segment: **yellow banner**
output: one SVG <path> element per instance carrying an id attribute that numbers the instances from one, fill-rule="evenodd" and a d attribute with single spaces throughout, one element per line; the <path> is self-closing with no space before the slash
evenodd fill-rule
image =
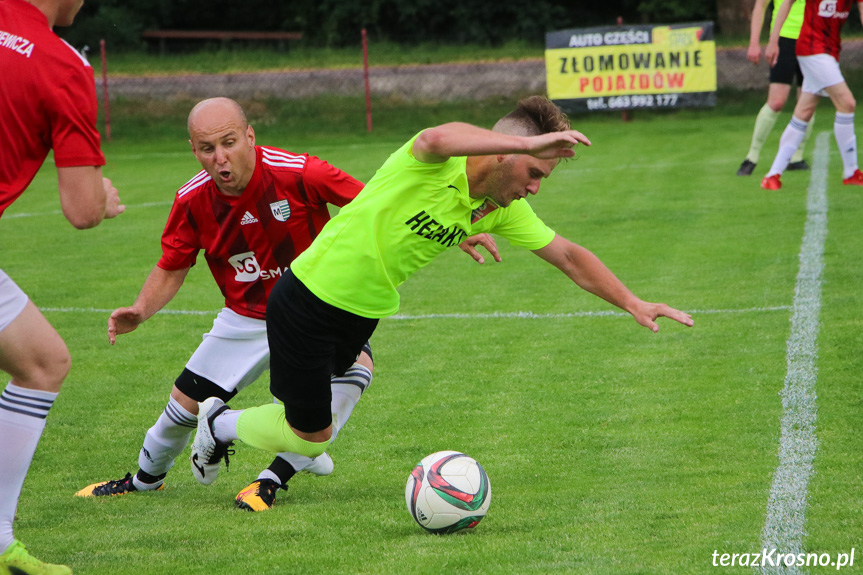
<path id="1" fill-rule="evenodd" d="M 655 94 L 677 94 L 699 92 L 715 92 L 717 84 L 715 43 L 713 38 L 702 40 L 702 27 L 680 28 L 657 26 L 650 29 L 651 43 L 588 45 L 584 47 L 551 48 L 546 50 L 547 86 L 548 96 L 553 100 L 589 98 L 604 96 Z M 574 36 L 571 44 L 590 43 L 590 35 Z"/>

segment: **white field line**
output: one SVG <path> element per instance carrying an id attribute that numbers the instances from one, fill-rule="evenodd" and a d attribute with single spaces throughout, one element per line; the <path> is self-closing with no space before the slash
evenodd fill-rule
<path id="1" fill-rule="evenodd" d="M 588 317 L 629 316 L 627 312 L 610 311 L 586 311 L 551 314 L 540 314 L 528 311 L 483 313 L 462 313 L 412 314 L 397 314 L 386 319 L 393 320 L 451 319 L 505 319 L 509 318 L 524 319 L 555 319 Z M 718 309 L 690 310 L 686 312 L 692 315 L 729 314 L 744 314 L 790 310 L 791 306 L 772 306 L 735 309 Z M 48 313 L 88 313 L 109 314 L 115 310 L 110 309 L 67 307 L 43 307 L 39 310 Z M 168 315 L 204 315 L 215 316 L 220 310 L 179 310 L 167 309 L 157 313 Z"/>
<path id="2" fill-rule="evenodd" d="M 807 217 L 799 258 L 800 265 L 796 283 L 791 320 L 791 332 L 787 342 L 787 371 L 782 392 L 783 415 L 780 422 L 779 461 L 768 498 L 765 523 L 762 533 L 762 545 L 768 551 L 775 549 L 777 554 L 804 554 L 805 520 L 809 484 L 818 443 L 816 432 L 817 339 L 819 332 L 824 245 L 827 234 L 827 219 L 828 205 L 826 191 L 828 160 L 829 132 L 822 132 L 817 136 L 807 202 Z M 802 573 L 798 567 L 782 564 L 761 566 L 761 573 Z"/>

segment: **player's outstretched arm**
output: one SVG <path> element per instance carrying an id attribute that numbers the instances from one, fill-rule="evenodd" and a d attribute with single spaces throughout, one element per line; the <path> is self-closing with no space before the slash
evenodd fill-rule
<path id="1" fill-rule="evenodd" d="M 747 51 L 747 58 L 752 64 L 756 65 L 760 62 L 761 54 L 760 39 L 766 5 L 766 0 L 756 0 L 752 10 L 750 26 L 750 42 Z"/>
<path id="2" fill-rule="evenodd" d="M 116 217 L 125 210 L 125 206 L 120 203 L 117 190 L 107 178 L 103 178 L 101 167 L 96 166 L 57 167 L 59 191 L 62 211 L 69 222 L 78 229 L 85 229 L 94 227 L 100 223 L 103 219 Z"/>
<path id="3" fill-rule="evenodd" d="M 527 154 L 544 159 L 572 157 L 575 153 L 573 147 L 579 143 L 590 145 L 590 140 L 578 131 L 572 130 L 529 137 L 517 136 L 492 131 L 464 123 L 454 122 L 426 130 L 419 135 L 414 142 L 412 152 L 416 159 L 424 163 L 441 163 L 451 157 L 518 154 Z"/>
<path id="4" fill-rule="evenodd" d="M 151 271 L 132 307 L 117 308 L 108 319 L 108 336 L 110 345 L 114 345 L 116 341 L 116 336 L 134 331 L 138 326 L 164 307 L 176 295 L 183 283 L 190 268 L 178 270 L 165 270 L 157 266 Z"/>
<path id="5" fill-rule="evenodd" d="M 556 234 L 550 245 L 533 252 L 538 256 L 558 268 L 583 289 L 630 313 L 639 324 L 656 332 L 659 328 L 655 321 L 659 317 L 667 317 L 688 326 L 692 326 L 693 322 L 690 315 L 663 304 L 645 302 L 637 297 L 590 251 Z"/>
<path id="6" fill-rule="evenodd" d="M 501 262 L 502 260 L 499 254 L 495 241 L 490 234 L 483 233 L 468 237 L 468 238 L 459 244 L 459 248 L 472 257 L 478 264 L 483 264 L 485 260 L 481 253 L 476 248 L 477 245 L 481 245 L 486 249 L 496 262 Z"/>

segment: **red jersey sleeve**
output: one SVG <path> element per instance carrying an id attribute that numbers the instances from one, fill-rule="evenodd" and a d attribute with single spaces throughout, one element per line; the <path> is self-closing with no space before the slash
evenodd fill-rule
<path id="1" fill-rule="evenodd" d="M 170 271 L 188 268 L 195 264 L 201 246 L 190 218 L 190 207 L 188 203 L 177 199 L 174 203 L 163 233 L 161 242 L 162 246 L 162 256 L 157 264 L 160 268 Z"/>
<path id="2" fill-rule="evenodd" d="M 341 170 L 314 156 L 309 156 L 304 169 L 303 178 L 303 183 L 310 202 L 321 204 L 328 203 L 341 207 L 352 201 L 365 185 Z"/>
<path id="3" fill-rule="evenodd" d="M 97 104 L 92 69 L 88 66 L 81 66 L 72 71 L 68 77 L 58 82 L 52 95 L 55 104 L 50 109 L 51 119 L 52 145 L 54 153 L 56 167 L 93 166 L 105 166 L 105 159 L 100 147 L 100 135 L 96 128 L 97 116 Z"/>

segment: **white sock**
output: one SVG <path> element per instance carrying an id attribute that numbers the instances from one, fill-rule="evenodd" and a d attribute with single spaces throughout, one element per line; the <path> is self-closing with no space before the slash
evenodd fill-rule
<path id="1" fill-rule="evenodd" d="M 238 440 L 237 427 L 237 420 L 244 410 L 232 410 L 228 409 L 220 414 L 213 422 L 213 432 L 216 438 L 220 441 L 227 442 Z"/>
<path id="2" fill-rule="evenodd" d="M 858 168 L 858 164 L 856 138 L 854 127 L 854 113 L 844 114 L 837 112 L 835 116 L 834 127 L 834 134 L 843 162 L 843 178 L 848 178 L 852 176 Z"/>
<path id="3" fill-rule="evenodd" d="M 791 120 L 781 136 L 779 149 L 773 163 L 767 176 L 771 176 L 775 174 L 782 174 L 785 170 L 791 158 L 803 141 L 805 136 L 808 123 L 799 119 L 793 115 Z"/>
<path id="4" fill-rule="evenodd" d="M 0 553 L 4 552 L 14 541 L 12 526 L 22 486 L 45 425 L 47 415 L 58 394 L 19 387 L 10 382 L 0 396 L 0 463 L 0 522 Z"/>
<path id="5" fill-rule="evenodd" d="M 192 432 L 197 426 L 197 416 L 187 411 L 178 401 L 171 397 L 165 409 L 156 422 L 147 432 L 139 455 L 138 462 L 140 469 L 148 474 L 156 476 L 165 474 L 173 465 L 176 458 L 188 444 Z M 158 488 L 164 482 L 144 483 L 136 475 L 132 480 L 138 490 L 150 490 Z"/>
<path id="6" fill-rule="evenodd" d="M 340 429 L 344 427 L 350 417 L 353 410 L 363 393 L 370 386 L 372 379 L 371 370 L 355 362 L 346 372 L 344 376 L 333 378 L 331 382 L 333 423 L 333 440 L 337 436 Z"/>

